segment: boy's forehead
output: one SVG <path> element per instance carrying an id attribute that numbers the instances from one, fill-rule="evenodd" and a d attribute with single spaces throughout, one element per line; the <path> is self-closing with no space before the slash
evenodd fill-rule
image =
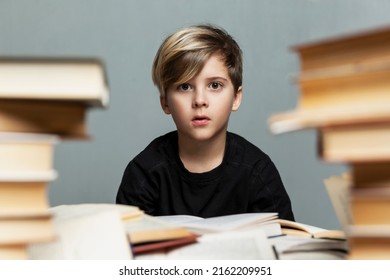
<path id="1" fill-rule="evenodd" d="M 211 55 L 205 62 L 205 63 L 202 68 L 197 75 L 215 76 L 215 75 L 220 76 L 227 78 L 229 78 L 229 75 L 227 66 L 226 66 L 224 61 L 220 55 Z"/>
<path id="2" fill-rule="evenodd" d="M 184 72 L 189 69 L 183 67 L 181 70 L 183 71 L 176 81 L 172 81 L 168 86 L 168 88 L 177 86 L 186 83 L 193 83 L 199 80 L 202 80 L 208 82 L 218 79 L 224 81 L 222 82 L 234 84 L 229 74 L 229 70 L 225 63 L 225 61 L 222 55 L 218 53 L 214 53 L 209 56 L 204 62 L 202 66 L 190 75 Z"/>
<path id="3" fill-rule="evenodd" d="M 194 78 L 198 77 L 209 78 L 216 78 L 218 77 L 223 78 L 227 80 L 230 80 L 228 69 L 224 61 L 220 55 L 211 55 L 205 62 L 203 66 L 200 70 L 195 76 L 194 74 Z"/>

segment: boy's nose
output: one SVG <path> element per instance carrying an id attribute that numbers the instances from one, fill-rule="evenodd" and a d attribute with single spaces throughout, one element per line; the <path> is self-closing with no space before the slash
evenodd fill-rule
<path id="1" fill-rule="evenodd" d="M 207 107 L 208 105 L 208 103 L 206 95 L 204 91 L 200 90 L 196 90 L 194 96 L 192 105 L 195 109 L 196 108 L 204 106 Z"/>

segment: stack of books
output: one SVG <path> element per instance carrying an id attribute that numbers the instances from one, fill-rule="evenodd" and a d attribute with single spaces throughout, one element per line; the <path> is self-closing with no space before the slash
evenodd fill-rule
<path id="1" fill-rule="evenodd" d="M 52 240 L 55 236 L 51 222 L 51 216 L 48 210 L 49 204 L 47 196 L 48 183 L 56 178 L 56 173 L 52 166 L 54 146 L 58 139 L 53 135 L 21 133 L 6 133 L 2 132 L 0 135 L 0 257 L 5 258 L 27 258 L 26 248 L 29 243 Z"/>
<path id="2" fill-rule="evenodd" d="M 388 215 L 390 210 L 390 57 L 390 27 L 385 27 L 294 47 L 294 51 L 298 53 L 301 64 L 301 70 L 297 82 L 300 88 L 300 99 L 296 109 L 288 112 L 276 114 L 269 119 L 270 130 L 275 134 L 314 127 L 318 132 L 318 155 L 323 161 L 345 163 L 350 167 L 351 183 L 348 201 L 351 213 L 351 220 L 347 230 L 350 252 L 348 258 L 353 259 L 390 259 L 390 219 Z"/>
<path id="3" fill-rule="evenodd" d="M 0 259 L 29 259 L 27 248 L 30 244 L 50 241 L 56 238 L 48 196 L 48 187 L 51 181 L 56 179 L 57 173 L 53 166 L 55 145 L 64 138 L 82 139 L 89 138 L 86 126 L 86 112 L 89 107 L 106 107 L 108 100 L 108 91 L 106 78 L 103 65 L 100 61 L 92 59 L 38 58 L 8 58 L 0 58 Z"/>

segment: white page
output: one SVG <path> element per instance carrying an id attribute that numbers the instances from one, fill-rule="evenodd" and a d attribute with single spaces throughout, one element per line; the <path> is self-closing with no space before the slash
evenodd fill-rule
<path id="1" fill-rule="evenodd" d="M 185 223 L 199 220 L 203 220 L 203 218 L 195 216 L 189 215 L 168 215 L 164 216 L 157 216 L 157 218 L 173 224 L 180 225 L 184 224 Z"/>
<path id="2" fill-rule="evenodd" d="M 110 259 L 114 260 L 131 259 L 132 255 L 129 243 L 118 211 L 113 208 L 101 207 L 97 205 L 65 205 L 52 208 L 54 217 L 53 220 L 55 230 L 57 234 L 57 239 L 51 242 L 29 245 L 29 254 L 31 259 L 56 260 L 87 260 Z M 84 211 L 76 211 L 82 209 Z"/>
<path id="3" fill-rule="evenodd" d="M 245 230 L 247 231 L 225 232 L 221 233 L 205 234 L 198 239 L 198 243 L 196 243 L 177 248 L 167 253 L 159 253 L 136 256 L 136 259 L 150 260 L 151 259 L 179 259 L 183 260 L 194 259 L 212 259 L 216 260 L 229 259 L 245 260 L 262 259 L 270 260 L 275 259 L 275 255 L 267 238 L 262 230 Z"/>
<path id="4" fill-rule="evenodd" d="M 196 219 L 190 216 L 181 216 L 179 215 L 177 219 L 173 215 L 172 217 L 166 216 L 163 219 L 167 220 L 168 219 L 175 223 L 186 227 L 190 229 L 199 230 L 204 230 L 210 232 L 215 232 L 226 231 L 248 226 L 262 223 L 263 222 L 267 222 L 277 217 L 277 213 L 245 213 L 243 214 L 238 214 L 222 216 L 215 217 L 202 219 L 202 218 Z"/>

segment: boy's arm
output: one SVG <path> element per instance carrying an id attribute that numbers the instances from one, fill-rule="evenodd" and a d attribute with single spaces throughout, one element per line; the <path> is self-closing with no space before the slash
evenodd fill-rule
<path id="1" fill-rule="evenodd" d="M 292 209 L 291 202 L 287 192 L 283 184 L 282 180 L 278 171 L 271 159 L 267 161 L 259 163 L 256 167 L 257 171 L 254 200 L 252 202 L 250 212 L 278 212 L 280 218 L 295 221 L 294 215 Z"/>
<path id="2" fill-rule="evenodd" d="M 154 213 L 157 201 L 157 190 L 153 186 L 150 181 L 148 174 L 143 170 L 141 166 L 137 165 L 134 161 L 131 161 L 126 168 L 123 175 L 122 180 L 119 187 L 116 198 L 116 203 L 121 204 L 137 206 L 146 213 L 152 215 Z"/>

